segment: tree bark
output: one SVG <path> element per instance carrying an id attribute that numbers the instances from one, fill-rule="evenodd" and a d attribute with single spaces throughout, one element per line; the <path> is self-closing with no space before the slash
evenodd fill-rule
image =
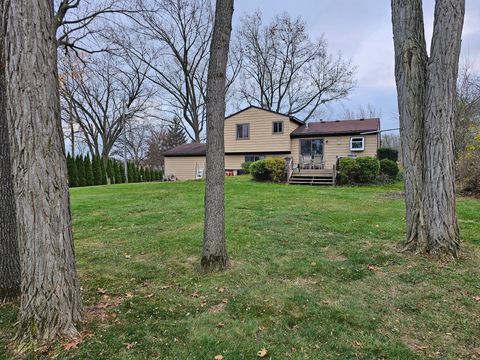
<path id="1" fill-rule="evenodd" d="M 7 117 L 6 87 L 4 53 L 4 28 L 3 24 L 4 14 L 4 0 L 0 0 L 0 207 L 0 302 L 12 300 L 16 298 L 20 295 L 20 285 L 21 281 L 20 272 L 20 262 L 18 241 L 17 237 L 15 199 L 14 194 L 9 141 Z"/>
<path id="2" fill-rule="evenodd" d="M 227 253 L 225 235 L 225 219 L 224 186 L 225 173 L 224 158 L 224 139 L 225 95 L 226 72 L 232 23 L 233 7 L 234 0 L 216 0 L 215 20 L 211 45 L 208 73 L 206 102 L 207 134 L 206 176 L 205 193 L 205 217 L 203 251 L 201 262 L 202 269 L 210 271 L 226 269 L 229 265 L 229 259 Z"/>
<path id="3" fill-rule="evenodd" d="M 459 231 L 456 214 L 455 185 L 454 116 L 461 39 L 465 9 L 465 0 L 437 0 L 435 5 L 434 26 L 429 62 L 427 68 L 427 82 L 425 122 L 425 175 L 424 197 L 425 219 L 428 224 L 427 231 L 430 252 L 441 256 L 446 255 L 457 256 L 460 249 Z"/>
<path id="4" fill-rule="evenodd" d="M 395 61 L 395 74 L 397 87 L 400 124 L 400 130 L 404 171 L 406 214 L 406 248 L 413 251 L 426 251 L 427 243 L 425 225 L 422 204 L 423 187 L 424 117 L 426 66 L 428 59 L 425 40 L 423 19 L 422 0 L 392 0 L 392 18 L 394 39 Z"/>
<path id="5" fill-rule="evenodd" d="M 60 107 L 58 83 L 55 35 L 53 31 L 53 2 L 49 0 L 24 0 L 20 1 L 10 1 L 7 16 L 5 49 L 6 53 L 8 116 L 10 128 L 15 130 L 10 133 L 15 192 L 22 273 L 22 290 L 17 339 L 21 350 L 38 342 L 49 342 L 60 336 L 71 337 L 78 335 L 76 326 L 81 320 L 81 309 L 79 285 L 76 272 L 69 200 L 67 168 L 60 117 Z"/>
<path id="6" fill-rule="evenodd" d="M 450 256 L 457 257 L 460 249 L 459 232 L 456 215 L 455 192 L 454 122 L 454 113 L 460 49 L 465 7 L 465 0 L 437 0 L 435 4 L 434 27 L 430 52 L 430 57 L 427 57 L 421 0 L 392 0 L 392 17 L 395 52 L 395 67 L 405 179 L 407 236 L 405 249 L 440 256 Z"/>

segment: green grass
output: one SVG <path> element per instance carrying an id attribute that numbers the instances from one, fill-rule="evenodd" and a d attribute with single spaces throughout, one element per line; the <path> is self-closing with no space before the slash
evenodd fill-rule
<path id="1" fill-rule="evenodd" d="M 258 350 L 266 348 L 271 359 L 480 359 L 480 303 L 474 298 L 480 294 L 480 201 L 461 197 L 457 203 L 464 250 L 461 260 L 454 263 L 441 263 L 427 258 L 398 252 L 396 245 L 403 240 L 404 208 L 400 185 L 369 187 L 312 187 L 254 183 L 244 176 L 227 179 L 226 205 L 227 241 L 233 268 L 225 272 L 205 275 L 198 271 L 203 231 L 203 182 L 133 184 L 74 189 L 71 191 L 78 266 L 88 321 L 83 330 L 93 333 L 78 348 L 66 352 L 59 345 L 48 353 L 62 359 L 212 359 L 220 353 L 226 359 L 256 359 Z M 0 353 L 11 337 L 17 308 L 10 305 L 0 307 Z M 12 358 L 4 351 L 3 359 Z M 127 350 L 128 343 L 137 345 Z M 114 304 L 103 309 L 102 304 Z"/>

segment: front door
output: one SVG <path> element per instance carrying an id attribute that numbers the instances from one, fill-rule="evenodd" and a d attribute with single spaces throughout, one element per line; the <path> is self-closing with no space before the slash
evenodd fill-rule
<path id="1" fill-rule="evenodd" d="M 324 140 L 322 139 L 301 139 L 300 144 L 300 154 L 303 158 L 304 159 L 312 159 L 317 156 L 322 156 L 324 153 Z"/>

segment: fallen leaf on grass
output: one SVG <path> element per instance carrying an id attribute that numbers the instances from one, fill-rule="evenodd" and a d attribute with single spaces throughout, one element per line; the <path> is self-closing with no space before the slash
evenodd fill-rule
<path id="1" fill-rule="evenodd" d="M 474 296 L 473 298 L 476 302 L 480 302 L 480 296 Z"/>
<path id="2" fill-rule="evenodd" d="M 224 359 L 223 355 L 219 354 L 215 356 L 214 359 L 215 360 L 223 360 Z"/>
<path id="3" fill-rule="evenodd" d="M 73 339 L 67 343 L 63 344 L 63 347 L 65 351 L 68 351 L 77 348 L 83 341 L 86 337 L 90 337 L 94 336 L 94 334 L 88 331 L 86 331 L 79 334 L 81 335 Z"/>
<path id="4" fill-rule="evenodd" d="M 130 259 L 131 257 L 131 255 L 127 254 L 124 255 L 126 259 Z"/>
<path id="5" fill-rule="evenodd" d="M 197 298 L 201 295 L 195 290 L 192 294 L 191 296 L 195 298 Z"/>
<path id="6" fill-rule="evenodd" d="M 415 344 L 414 343 L 415 348 L 421 351 L 423 351 L 427 349 L 429 347 L 425 345 Z"/>
<path id="7" fill-rule="evenodd" d="M 268 353 L 267 349 L 263 348 L 261 350 L 257 352 L 257 356 L 261 358 L 265 357 L 267 354 Z"/>
<path id="8" fill-rule="evenodd" d="M 219 322 L 216 326 L 219 328 L 222 328 L 226 325 L 222 322 Z"/>
<path id="9" fill-rule="evenodd" d="M 220 287 L 217 291 L 220 293 L 222 293 L 226 290 L 225 289 L 224 287 Z"/>
<path id="10" fill-rule="evenodd" d="M 103 295 L 107 293 L 107 291 L 105 289 L 101 288 L 97 288 L 97 293 L 101 295 Z"/>
<path id="11" fill-rule="evenodd" d="M 134 342 L 130 343 L 124 343 L 124 344 L 128 350 L 129 350 L 133 348 L 137 345 L 137 342 Z"/>
<path id="12" fill-rule="evenodd" d="M 226 304 L 222 302 L 216 305 L 211 306 L 208 311 L 210 313 L 217 313 L 221 312 L 225 310 Z M 205 305 L 200 305 L 203 306 Z"/>
<path id="13" fill-rule="evenodd" d="M 131 298 L 134 297 L 134 293 L 132 292 L 127 292 L 126 295 L 127 298 Z"/>
<path id="14" fill-rule="evenodd" d="M 154 296 L 153 292 L 152 294 L 148 294 L 143 297 L 147 298 L 152 298 Z"/>
<path id="15" fill-rule="evenodd" d="M 371 271 L 376 272 L 380 271 L 380 268 L 378 266 L 374 265 L 368 265 L 368 269 Z"/>
<path id="16" fill-rule="evenodd" d="M 363 344 L 362 343 L 358 341 L 354 341 L 353 344 L 353 346 L 358 348 L 362 348 Z"/>

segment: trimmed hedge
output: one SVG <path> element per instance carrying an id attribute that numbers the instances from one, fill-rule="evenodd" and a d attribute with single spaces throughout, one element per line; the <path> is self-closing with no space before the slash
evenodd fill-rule
<path id="1" fill-rule="evenodd" d="M 367 157 L 351 158 L 345 157 L 347 158 L 341 158 L 339 162 L 338 177 L 339 183 L 344 184 L 367 183 L 371 183 L 375 182 L 380 171 L 380 162 L 376 158 L 372 157 Z"/>
<path id="2" fill-rule="evenodd" d="M 378 160 L 389 159 L 395 162 L 399 161 L 398 160 L 398 151 L 394 149 L 390 148 L 378 148 L 377 151 L 377 156 Z"/>
<path id="3" fill-rule="evenodd" d="M 393 180 L 397 178 L 399 172 L 399 168 L 396 162 L 391 160 L 392 159 L 384 159 L 380 160 L 380 174 L 385 175 L 390 179 Z"/>
<path id="4" fill-rule="evenodd" d="M 276 157 L 263 160 L 259 160 L 254 162 L 250 164 L 249 169 L 253 179 L 257 181 L 272 181 L 280 183 L 286 181 L 285 173 L 285 169 L 286 163 L 284 159 Z"/>

